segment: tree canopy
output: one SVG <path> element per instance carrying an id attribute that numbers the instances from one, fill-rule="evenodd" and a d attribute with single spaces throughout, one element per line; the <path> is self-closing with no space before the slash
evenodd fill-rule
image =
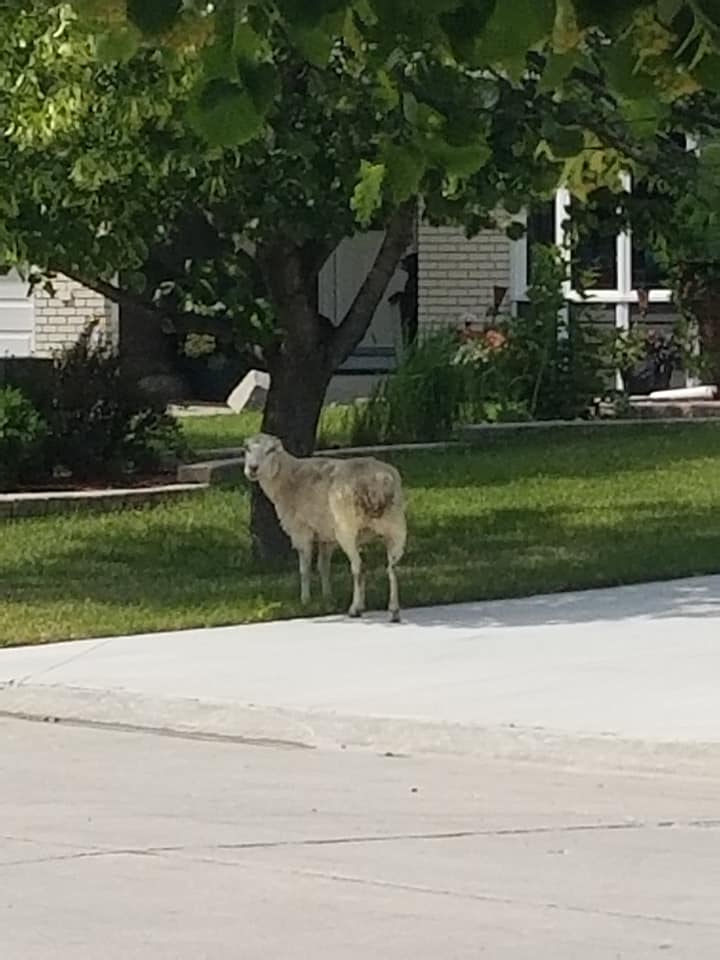
<path id="1" fill-rule="evenodd" d="M 77 0 L 71 3 L 7 0 L 0 13 L 0 243 L 0 261 L 35 264 L 38 276 L 57 271 L 78 279 L 169 329 L 205 330 L 248 351 L 273 374 L 265 425 L 301 454 L 312 449 L 317 418 L 330 376 L 360 341 L 412 235 L 419 198 L 429 222 L 461 224 L 470 234 L 499 219 L 514 236 L 523 228 L 512 219 L 526 205 L 568 182 L 580 197 L 619 188 L 618 172 L 626 168 L 664 183 L 692 181 L 698 158 L 677 145 L 673 132 L 714 129 L 720 81 L 719 15 L 711 0 L 329 0 L 185 0 Z M 377 257 L 343 319 L 333 324 L 318 311 L 317 278 L 324 261 L 342 239 L 369 227 L 385 231 Z"/>
<path id="2" fill-rule="evenodd" d="M 303 250 L 303 273 L 314 272 L 339 241 L 361 227 L 397 224 L 407 233 L 406 205 L 422 194 L 430 221 L 462 223 L 472 233 L 487 224 L 499 208 L 511 214 L 568 179 L 582 194 L 612 181 L 622 165 L 648 170 L 662 162 L 659 136 L 683 122 L 679 108 L 720 84 L 715 22 L 703 3 L 540 0 L 494 3 L 489 0 L 281 0 L 275 3 L 142 3 L 95 0 L 56 5 L 36 1 L 1 15 L 6 19 L 0 74 L 3 104 L 1 256 L 71 273 L 99 286 L 122 270 L 125 285 L 111 295 L 162 304 L 167 314 L 219 331 L 218 319 L 251 340 L 270 335 L 266 265 L 275 246 Z M 356 338 L 357 328 L 334 353 L 336 362 Z"/>

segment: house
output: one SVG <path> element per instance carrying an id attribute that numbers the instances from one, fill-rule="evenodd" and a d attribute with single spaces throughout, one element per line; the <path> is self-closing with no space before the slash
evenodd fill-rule
<path id="1" fill-rule="evenodd" d="M 100 295 L 75 282 L 62 278 L 54 281 L 54 297 L 40 289 L 28 296 L 28 283 L 14 270 L 0 276 L 0 356 L 50 358 L 56 352 L 73 343 L 90 320 L 100 317 L 102 326 L 113 339 L 117 337 L 119 317 L 117 307 Z"/>
<path id="2" fill-rule="evenodd" d="M 435 227 L 419 223 L 414 244 L 418 259 L 418 317 L 420 330 L 464 323 L 484 324 L 498 287 L 508 291 L 507 305 L 514 307 L 526 297 L 530 245 L 527 238 L 512 242 L 502 230 L 486 230 L 470 240 L 459 227 Z M 99 315 L 112 337 L 118 337 L 119 315 L 118 308 L 96 293 L 68 280 L 57 281 L 54 297 L 40 290 L 28 298 L 26 284 L 14 273 L 0 277 L 0 355 L 47 357 L 75 340 L 87 321 Z M 589 241 L 581 252 L 582 266 L 595 268 L 598 285 L 587 291 L 584 307 L 595 323 L 625 330 L 640 314 L 638 290 L 647 290 L 649 318 L 654 325 L 669 326 L 676 318 L 671 303 L 671 292 L 646 252 L 635 248 L 629 233 L 601 241 Z M 368 394 L 379 376 L 392 370 L 401 341 L 400 312 L 391 299 L 405 284 L 407 277 L 400 268 L 391 282 L 371 326 L 355 354 L 345 364 L 331 386 L 330 399 L 341 400 Z M 378 249 L 382 235 L 376 231 L 343 242 L 327 262 L 320 276 L 319 307 L 328 318 L 339 321 L 352 301 Z M 570 201 L 568 192 L 560 189 L 546 211 L 528 224 L 528 239 L 561 244 Z M 581 298 L 570 279 L 564 292 L 571 309 Z"/>

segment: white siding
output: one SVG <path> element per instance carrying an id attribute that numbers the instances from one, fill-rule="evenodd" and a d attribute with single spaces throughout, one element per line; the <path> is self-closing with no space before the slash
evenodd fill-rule
<path id="1" fill-rule="evenodd" d="M 28 285 L 14 270 L 7 274 L 0 275 L 0 357 L 30 357 L 33 351 L 35 314 L 33 298 L 27 296 Z"/>

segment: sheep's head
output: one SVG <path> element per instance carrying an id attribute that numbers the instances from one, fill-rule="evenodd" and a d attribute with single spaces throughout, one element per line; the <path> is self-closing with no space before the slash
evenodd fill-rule
<path id="1" fill-rule="evenodd" d="M 247 479 L 253 482 L 257 481 L 263 472 L 272 476 L 276 473 L 277 469 L 275 462 L 277 454 L 283 451 L 282 442 L 277 438 L 268 434 L 261 433 L 248 439 L 245 443 L 244 472 Z"/>

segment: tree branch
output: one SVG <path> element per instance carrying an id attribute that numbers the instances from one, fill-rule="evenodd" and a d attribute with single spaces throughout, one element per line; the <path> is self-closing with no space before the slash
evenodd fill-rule
<path id="1" fill-rule="evenodd" d="M 158 314 L 157 308 L 152 301 L 147 301 L 141 297 L 101 279 L 82 275 L 77 271 L 60 265 L 55 271 L 96 292 L 122 307 L 124 306 L 150 313 Z"/>
<path id="2" fill-rule="evenodd" d="M 336 329 L 329 344 L 329 358 L 333 369 L 337 369 L 359 344 L 365 334 L 401 258 L 410 244 L 417 210 L 417 199 L 413 198 L 400 205 L 389 221 L 381 247 L 369 272 L 340 325 Z"/>
<path id="3" fill-rule="evenodd" d="M 170 320 L 177 331 L 183 333 L 209 334 L 215 336 L 222 336 L 227 330 L 228 319 L 208 316 L 192 312 L 179 312 L 160 307 L 154 302 L 99 278 L 91 278 L 81 274 L 74 270 L 58 266 L 54 271 L 96 292 L 122 307 L 142 312 L 153 322 L 161 323 L 164 318 Z"/>

